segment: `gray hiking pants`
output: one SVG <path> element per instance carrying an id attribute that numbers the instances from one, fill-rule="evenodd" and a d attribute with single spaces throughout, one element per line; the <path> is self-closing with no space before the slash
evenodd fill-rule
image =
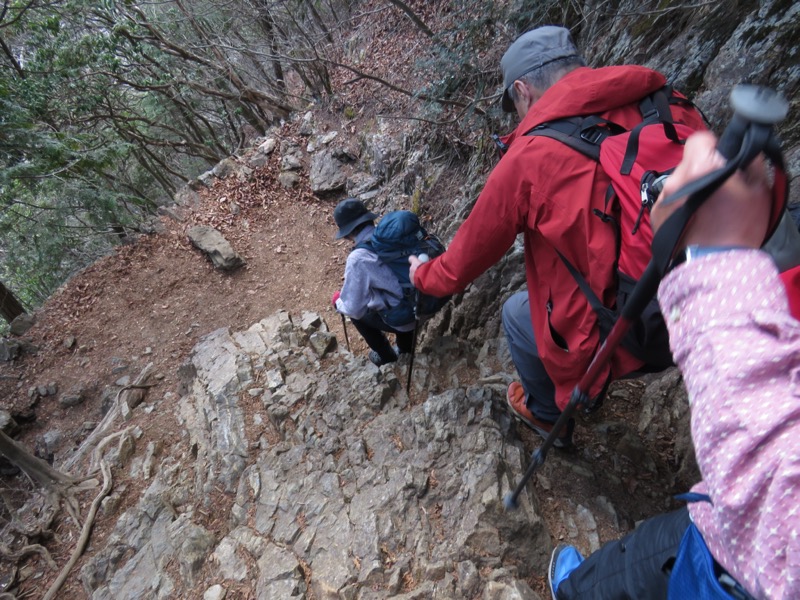
<path id="1" fill-rule="evenodd" d="M 527 291 L 522 291 L 511 296 L 503 305 L 502 314 L 503 326 L 511 355 L 527 397 L 526 402 L 527 407 L 536 418 L 546 422 L 553 423 L 558 419 L 561 413 L 555 402 L 555 388 L 539 356 L 533 331 Z"/>

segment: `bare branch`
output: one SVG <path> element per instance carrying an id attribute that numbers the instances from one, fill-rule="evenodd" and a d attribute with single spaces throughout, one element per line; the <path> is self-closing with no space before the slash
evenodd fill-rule
<path id="1" fill-rule="evenodd" d="M 387 0 L 392 4 L 401 9 L 419 29 L 429 37 L 434 37 L 434 34 L 421 18 L 417 16 L 411 8 L 405 3 L 400 0 Z"/>

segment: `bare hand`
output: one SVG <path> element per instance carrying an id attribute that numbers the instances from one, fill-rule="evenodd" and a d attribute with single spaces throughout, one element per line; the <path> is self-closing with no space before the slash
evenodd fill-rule
<path id="1" fill-rule="evenodd" d="M 408 259 L 410 264 L 409 275 L 410 282 L 415 288 L 415 274 L 418 267 L 423 263 L 416 256 L 412 255 Z"/>
<path id="2" fill-rule="evenodd" d="M 737 246 L 757 248 L 763 244 L 769 222 L 771 203 L 771 197 L 763 159 L 759 157 L 744 171 L 738 171 L 698 209 L 688 227 L 678 249 L 695 244 L 703 246 Z M 686 141 L 683 159 L 666 181 L 661 195 L 651 211 L 651 224 L 655 232 L 674 211 L 685 202 L 685 198 L 664 207 L 660 200 L 676 191 L 685 184 L 701 177 L 725 164 L 725 160 L 716 150 L 716 137 L 709 132 L 697 132 Z"/>

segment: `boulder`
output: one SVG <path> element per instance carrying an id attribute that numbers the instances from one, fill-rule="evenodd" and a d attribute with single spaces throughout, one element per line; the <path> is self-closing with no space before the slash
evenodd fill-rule
<path id="1" fill-rule="evenodd" d="M 17 336 L 22 336 L 30 330 L 36 322 L 35 315 L 24 313 L 19 315 L 10 322 L 10 334 Z"/>
<path id="2" fill-rule="evenodd" d="M 252 169 L 249 167 L 240 163 L 236 159 L 229 157 L 221 161 L 212 169 L 211 173 L 216 177 L 220 179 L 224 179 L 233 176 L 237 177 L 241 181 L 248 179 L 252 173 Z"/>
<path id="3" fill-rule="evenodd" d="M 0 338 L 0 361 L 9 362 L 17 358 L 21 353 L 21 346 L 18 341 L 2 337 L 4 338 Z"/>
<path id="4" fill-rule="evenodd" d="M 344 189 L 347 181 L 349 171 L 339 157 L 336 150 L 326 149 L 312 155 L 309 182 L 312 191 L 317 194 L 331 192 Z"/>
<path id="5" fill-rule="evenodd" d="M 19 426 L 11 414 L 11 413 L 3 409 L 0 409 L 0 430 L 10 436 L 15 435 L 19 430 Z"/>
<path id="6" fill-rule="evenodd" d="M 202 251 L 206 253 L 216 268 L 226 271 L 232 271 L 244 265 L 245 261 L 235 252 L 230 244 L 222 235 L 218 230 L 208 226 L 194 226 L 188 230 L 187 234 L 191 242 Z"/>

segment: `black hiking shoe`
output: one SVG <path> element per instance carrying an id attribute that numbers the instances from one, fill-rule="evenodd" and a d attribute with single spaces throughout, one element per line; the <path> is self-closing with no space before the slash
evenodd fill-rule
<path id="1" fill-rule="evenodd" d="M 369 360 L 374 364 L 379 367 L 385 364 L 393 363 L 393 362 L 397 361 L 397 354 L 395 353 L 393 360 L 383 361 L 377 351 L 371 350 L 368 354 Z"/>

